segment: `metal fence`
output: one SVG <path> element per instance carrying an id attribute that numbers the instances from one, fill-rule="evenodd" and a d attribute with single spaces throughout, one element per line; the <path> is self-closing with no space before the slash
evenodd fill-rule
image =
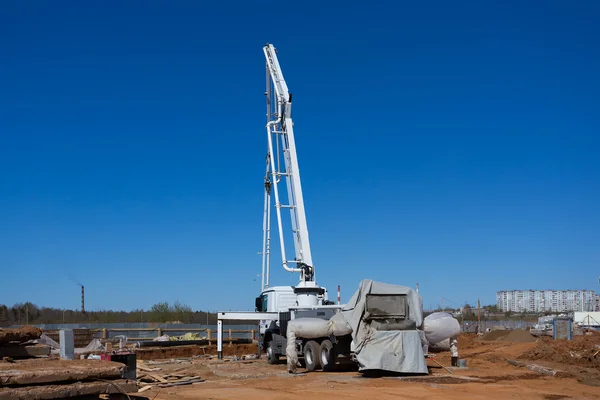
<path id="1" fill-rule="evenodd" d="M 148 323 L 80 323 L 76 324 L 42 324 L 34 325 L 47 332 L 53 332 L 62 329 L 84 330 L 88 329 L 93 333 L 93 337 L 100 339 L 110 339 L 121 335 L 125 336 L 132 341 L 140 341 L 151 340 L 162 335 L 177 336 L 181 336 L 187 333 L 199 334 L 199 337 L 217 341 L 217 325 L 193 324 L 170 324 Z M 223 341 L 242 339 L 256 340 L 258 336 L 258 325 L 247 324 L 245 325 L 224 325 L 223 330 Z"/>
<path id="2" fill-rule="evenodd" d="M 537 323 L 532 321 L 511 320 L 493 321 L 487 320 L 485 321 L 481 321 L 480 325 L 481 327 L 480 331 L 484 332 L 488 330 L 506 329 L 507 330 L 519 329 L 528 330 Z M 460 323 L 462 332 L 476 333 L 478 329 L 478 321 L 464 321 Z"/>

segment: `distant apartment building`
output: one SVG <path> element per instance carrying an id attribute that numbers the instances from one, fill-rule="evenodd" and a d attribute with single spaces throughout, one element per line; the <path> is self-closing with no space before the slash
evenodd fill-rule
<path id="1" fill-rule="evenodd" d="M 497 291 L 497 307 L 504 312 L 508 311 L 515 312 L 558 312 L 581 311 L 595 311 L 600 305 L 600 296 L 598 296 L 591 290 L 513 290 L 509 291 Z"/>

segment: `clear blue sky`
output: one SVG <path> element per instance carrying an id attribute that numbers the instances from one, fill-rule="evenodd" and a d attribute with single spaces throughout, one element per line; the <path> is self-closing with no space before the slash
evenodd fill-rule
<path id="1" fill-rule="evenodd" d="M 599 2 L 429 2 L 423 5 L 397 1 L 350 3 L 346 1 L 264 2 L 100 2 L 4 1 L 0 7 L 0 304 L 29 300 L 43 306 L 79 307 L 77 280 L 85 284 L 87 309 L 150 307 L 154 302 L 181 300 L 196 309 L 251 309 L 259 289 L 264 161 L 266 151 L 263 44 L 271 41 L 278 49 L 282 68 L 294 97 L 295 129 L 317 279 L 334 294 L 339 283 L 346 301 L 363 278 L 414 286 L 419 281 L 426 309 L 445 297 L 456 303 L 494 302 L 496 290 L 522 288 L 599 288 L 600 239 L 600 27 Z M 295 284 L 298 277 L 281 271 L 274 253 L 273 284 Z"/>

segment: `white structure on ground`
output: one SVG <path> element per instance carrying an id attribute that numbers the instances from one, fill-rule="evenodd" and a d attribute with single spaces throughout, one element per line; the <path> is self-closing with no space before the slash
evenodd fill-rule
<path id="1" fill-rule="evenodd" d="M 597 308 L 596 301 L 597 295 L 591 290 L 513 290 L 509 291 L 497 291 L 497 307 L 504 312 L 550 312 L 593 311 Z"/>

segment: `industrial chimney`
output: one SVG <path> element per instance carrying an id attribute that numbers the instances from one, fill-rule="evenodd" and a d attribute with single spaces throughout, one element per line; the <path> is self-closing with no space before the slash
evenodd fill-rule
<path id="1" fill-rule="evenodd" d="M 81 312 L 84 313 L 85 313 L 84 300 L 84 287 L 85 286 L 81 285 Z"/>

